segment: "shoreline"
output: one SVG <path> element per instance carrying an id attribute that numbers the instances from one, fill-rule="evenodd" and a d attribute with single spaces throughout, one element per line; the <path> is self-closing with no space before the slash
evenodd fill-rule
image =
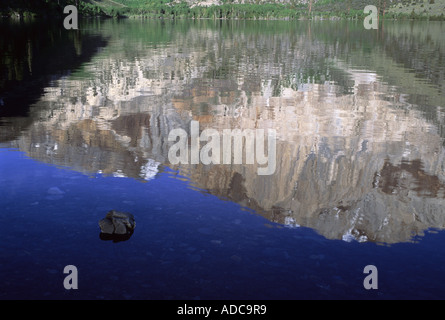
<path id="1" fill-rule="evenodd" d="M 160 20 L 173 21 L 178 20 L 201 21 L 199 20 L 208 21 L 285 21 L 363 21 L 364 17 L 344 17 L 336 16 L 314 15 L 311 17 L 304 16 L 291 18 L 286 17 L 282 18 L 277 18 L 271 17 L 267 18 L 263 17 L 247 18 L 218 18 L 196 17 L 173 17 L 155 16 L 143 14 L 135 15 L 122 15 L 117 17 L 102 15 L 95 15 L 97 16 L 79 14 L 80 19 L 107 19 L 122 20 L 126 19 L 137 20 Z M 52 19 L 63 20 L 65 16 L 51 16 L 43 14 L 33 14 L 26 15 L 8 15 L 0 14 L 0 21 L 15 21 L 19 22 L 26 21 L 43 20 Z M 413 18 L 408 16 L 394 17 L 387 17 L 379 16 L 379 21 L 432 21 L 443 22 L 445 19 L 439 16 L 429 17 Z"/>
<path id="2" fill-rule="evenodd" d="M 338 10 L 322 10 L 315 8 L 310 12 L 303 4 L 294 7 L 284 4 L 255 4 L 215 5 L 207 7 L 202 6 L 164 5 L 157 8 L 151 7 L 104 7 L 81 2 L 78 8 L 79 17 L 84 18 L 142 19 L 179 20 L 200 20 L 269 21 L 326 20 L 342 20 L 347 21 L 362 20 L 369 16 L 362 10 L 352 10 L 346 11 Z M 21 8 L 0 8 L 0 19 L 22 20 L 45 19 L 62 19 L 67 15 L 63 15 L 63 6 L 37 10 Z M 380 11 L 379 20 L 445 21 L 445 16 L 444 12 L 434 15 L 426 15 L 422 13 L 415 13 L 395 12 L 393 7 L 385 11 Z"/>

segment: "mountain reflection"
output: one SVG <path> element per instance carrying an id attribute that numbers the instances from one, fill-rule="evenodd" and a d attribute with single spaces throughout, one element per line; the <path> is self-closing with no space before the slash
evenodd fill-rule
<path id="1" fill-rule="evenodd" d="M 416 41 L 443 54 L 439 36 L 424 40 L 422 32 L 409 34 L 409 42 L 404 36 L 407 29 L 386 26 L 383 40 L 356 26 L 348 26 L 351 38 L 345 38 L 344 28 L 333 28 L 321 22 L 310 30 L 303 24 L 290 28 L 277 23 L 261 25 L 265 32 L 260 32 L 248 25 L 228 26 L 152 23 L 149 28 L 140 22 L 109 22 L 98 29 L 110 40 L 108 46 L 78 73 L 55 82 L 30 109 L 31 125 L 10 143 L 34 158 L 48 163 L 66 166 L 79 171 L 150 180 L 167 166 L 190 179 L 193 186 L 255 210 L 272 221 L 291 226 L 311 227 L 327 238 L 392 243 L 406 241 L 430 228 L 443 228 L 445 224 L 445 182 L 443 117 L 444 66 L 428 60 L 432 80 L 423 78 L 408 67 L 420 58 L 412 53 L 403 55 L 404 45 Z M 257 165 L 170 165 L 167 158 L 170 144 L 167 139 L 170 130 L 177 128 L 189 129 L 191 120 L 199 120 L 201 128 L 225 129 L 272 128 L 277 131 L 277 170 L 272 176 L 258 176 Z M 128 39 L 115 36 L 126 29 L 133 31 Z M 317 37 L 327 32 L 333 36 L 328 39 Z"/>

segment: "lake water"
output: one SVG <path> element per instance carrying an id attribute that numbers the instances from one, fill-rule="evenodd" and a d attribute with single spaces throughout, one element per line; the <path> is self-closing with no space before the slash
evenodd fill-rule
<path id="1" fill-rule="evenodd" d="M 445 22 L 386 22 L 377 30 L 365 30 L 361 22 L 318 21 L 314 22 L 89 20 L 80 22 L 80 31 L 64 30 L 61 23 L 0 23 L 0 298 L 9 299 L 445 299 L 445 120 Z M 171 164 L 168 154 L 173 142 L 167 140 L 171 130 L 181 128 L 189 134 L 191 121 L 199 121 L 200 130 L 259 129 L 276 131 L 276 170 L 271 175 L 258 175 L 259 164 Z M 111 210 L 131 212 L 137 225 L 129 240 L 116 242 L 101 240 L 98 222 Z M 66 290 L 63 285 L 65 265 L 75 265 L 78 270 L 78 289 Z M 372 264 L 378 269 L 378 289 L 364 289 L 364 267 Z"/>

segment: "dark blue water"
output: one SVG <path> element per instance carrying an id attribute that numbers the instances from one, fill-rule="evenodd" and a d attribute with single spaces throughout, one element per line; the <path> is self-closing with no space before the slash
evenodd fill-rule
<path id="1" fill-rule="evenodd" d="M 264 218 L 233 203 L 220 200 L 214 196 L 191 189 L 186 181 L 176 179 L 173 172 L 161 172 L 156 179 L 143 183 L 134 179 L 84 175 L 67 169 L 40 163 L 15 150 L 0 149 L 0 181 L 2 188 L 0 199 L 0 232 L 2 239 L 0 250 L 1 299 L 264 299 L 389 299 L 400 298 L 445 299 L 444 276 L 445 250 L 443 246 L 445 233 L 428 233 L 416 243 L 404 243 L 387 246 L 363 243 L 327 240 L 308 228 L 288 228 L 273 224 Z M 137 224 L 134 234 L 128 241 L 115 243 L 99 239 L 98 221 L 111 209 L 129 211 L 134 214 Z M 66 290 L 63 286 L 65 265 L 75 265 L 78 269 L 78 290 Z M 378 268 L 378 289 L 366 290 L 362 284 L 366 276 L 363 272 L 364 266 L 372 264 Z M 48 189 L 58 187 L 63 193 L 59 195 L 47 194 Z"/>

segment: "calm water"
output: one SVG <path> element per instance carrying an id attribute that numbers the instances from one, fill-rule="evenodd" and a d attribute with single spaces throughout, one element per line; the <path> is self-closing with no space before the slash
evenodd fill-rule
<path id="1" fill-rule="evenodd" d="M 82 21 L 80 31 L 64 31 L 59 24 L 0 24 L 0 225 L 0 299 L 344 299 L 445 298 L 445 126 L 445 23 L 436 22 L 387 22 L 377 31 L 366 31 L 360 23 L 331 22 L 95 21 Z M 276 129 L 276 170 L 274 175 L 258 176 L 258 164 L 222 165 L 171 165 L 168 158 L 170 130 L 181 127 L 189 133 L 191 120 L 199 121 L 200 129 Z M 98 222 L 111 209 L 133 213 L 137 226 L 130 240 L 118 242 L 100 240 Z M 79 290 L 64 290 L 63 267 L 74 264 L 79 270 Z M 378 290 L 366 290 L 363 285 L 365 265 L 375 265 L 378 270 Z"/>

